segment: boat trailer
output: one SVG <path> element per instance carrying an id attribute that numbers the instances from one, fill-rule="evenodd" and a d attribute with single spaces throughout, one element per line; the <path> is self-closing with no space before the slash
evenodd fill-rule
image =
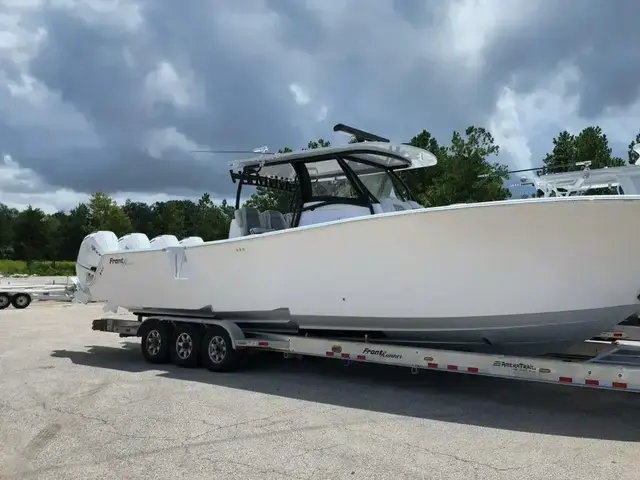
<path id="1" fill-rule="evenodd" d="M 57 300 L 70 301 L 73 296 L 73 292 L 69 285 L 61 284 L 22 285 L 4 284 L 0 284 L 0 310 L 4 310 L 11 305 L 16 309 L 24 309 L 28 307 L 35 298 L 40 301 L 49 300 Z"/>
<path id="2" fill-rule="evenodd" d="M 414 374 L 427 370 L 593 388 L 640 393 L 640 341 L 614 340 L 589 340 L 560 355 L 539 357 L 522 357 L 393 345 L 364 341 L 352 341 L 297 335 L 287 335 L 244 330 L 233 322 L 224 320 L 158 315 L 139 319 L 101 318 L 93 321 L 93 330 L 116 333 L 123 337 L 141 336 L 141 353 L 148 363 L 159 364 L 171 362 L 182 367 L 204 366 L 212 371 L 232 371 L 241 367 L 245 354 L 251 351 L 267 351 L 283 353 L 286 358 L 321 357 L 342 361 L 346 365 L 360 362 L 407 367 Z M 640 340 L 640 327 L 626 327 L 627 335 Z"/>

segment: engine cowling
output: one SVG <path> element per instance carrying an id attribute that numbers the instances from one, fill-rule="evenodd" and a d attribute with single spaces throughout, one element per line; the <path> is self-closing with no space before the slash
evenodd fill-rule
<path id="1" fill-rule="evenodd" d="M 150 248 L 150 243 L 149 239 L 146 234 L 142 233 L 132 233 L 125 235 L 118 240 L 118 249 L 121 251 L 134 250 L 142 250 Z"/>
<path id="2" fill-rule="evenodd" d="M 172 235 L 159 235 L 150 240 L 150 249 L 162 249 L 168 247 L 178 246 L 179 242 L 176 236 Z"/>
<path id="3" fill-rule="evenodd" d="M 203 240 L 201 237 L 193 236 L 191 237 L 187 237 L 181 240 L 180 239 L 179 245 L 184 246 L 190 246 L 199 245 L 205 242 Z"/>
<path id="4" fill-rule="evenodd" d="M 118 250 L 118 238 L 112 231 L 99 231 L 87 235 L 83 240 L 80 246 L 76 263 L 76 273 L 78 280 L 78 291 L 82 290 L 86 292 L 86 288 L 90 285 L 95 275 L 96 269 L 103 255 L 114 252 Z"/>

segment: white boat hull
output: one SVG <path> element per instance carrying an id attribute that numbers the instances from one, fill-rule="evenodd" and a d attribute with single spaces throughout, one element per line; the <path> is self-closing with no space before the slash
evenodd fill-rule
<path id="1" fill-rule="evenodd" d="M 450 206 L 377 215 L 185 247 L 109 254 L 103 256 L 89 290 L 92 299 L 131 310 L 183 311 L 264 324 L 291 324 L 302 329 L 383 332 L 390 338 L 419 340 L 449 348 L 542 352 L 581 342 L 615 325 L 640 309 L 640 257 L 635 246 L 640 235 L 640 196 L 603 196 L 522 200 Z"/>

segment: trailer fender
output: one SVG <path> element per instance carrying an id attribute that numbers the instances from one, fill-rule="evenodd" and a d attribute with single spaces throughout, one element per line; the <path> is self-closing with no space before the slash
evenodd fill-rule
<path id="1" fill-rule="evenodd" d="M 245 335 L 238 325 L 233 322 L 227 320 L 209 319 L 197 319 L 197 322 L 193 319 L 184 319 L 183 323 L 196 324 L 200 324 L 204 326 L 213 325 L 223 327 L 228 334 L 231 340 L 232 346 L 235 350 L 245 348 L 242 346 L 238 346 L 237 343 L 245 339 Z M 143 323 L 151 321 L 160 321 L 174 323 L 178 323 L 183 320 L 172 317 L 153 316 L 146 319 Z"/>
<path id="2" fill-rule="evenodd" d="M 213 320 L 206 323 L 213 325 L 217 325 L 225 329 L 229 335 L 232 342 L 232 346 L 235 350 L 239 349 L 243 349 L 245 347 L 238 347 L 237 344 L 240 341 L 245 340 L 245 336 L 243 332 L 238 325 L 232 322 L 225 320 Z"/>

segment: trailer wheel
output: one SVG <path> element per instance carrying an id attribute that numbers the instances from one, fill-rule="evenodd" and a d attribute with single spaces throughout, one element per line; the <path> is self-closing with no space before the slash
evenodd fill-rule
<path id="1" fill-rule="evenodd" d="M 154 321 L 143 324 L 141 334 L 142 339 L 141 344 L 141 351 L 143 356 L 148 363 L 157 364 L 166 363 L 169 358 L 169 348 L 171 340 L 171 329 L 169 325 L 161 322 Z"/>
<path id="2" fill-rule="evenodd" d="M 11 299 L 7 293 L 0 293 L 0 310 L 6 309 L 11 303 Z"/>
<path id="3" fill-rule="evenodd" d="M 26 293 L 19 293 L 14 295 L 11 301 L 14 308 L 19 309 L 24 309 L 28 307 L 32 301 L 32 299 L 30 295 Z"/>
<path id="4" fill-rule="evenodd" d="M 202 341 L 201 331 L 195 326 L 187 324 L 180 324 L 175 327 L 171 349 L 171 356 L 172 360 L 176 365 L 189 368 L 198 366 L 200 349 Z"/>
<path id="5" fill-rule="evenodd" d="M 202 364 L 211 371 L 219 372 L 235 370 L 238 366 L 240 358 L 240 352 L 233 348 L 231 339 L 227 331 L 223 328 L 219 326 L 212 326 L 207 331 L 202 341 L 201 356 Z"/>

